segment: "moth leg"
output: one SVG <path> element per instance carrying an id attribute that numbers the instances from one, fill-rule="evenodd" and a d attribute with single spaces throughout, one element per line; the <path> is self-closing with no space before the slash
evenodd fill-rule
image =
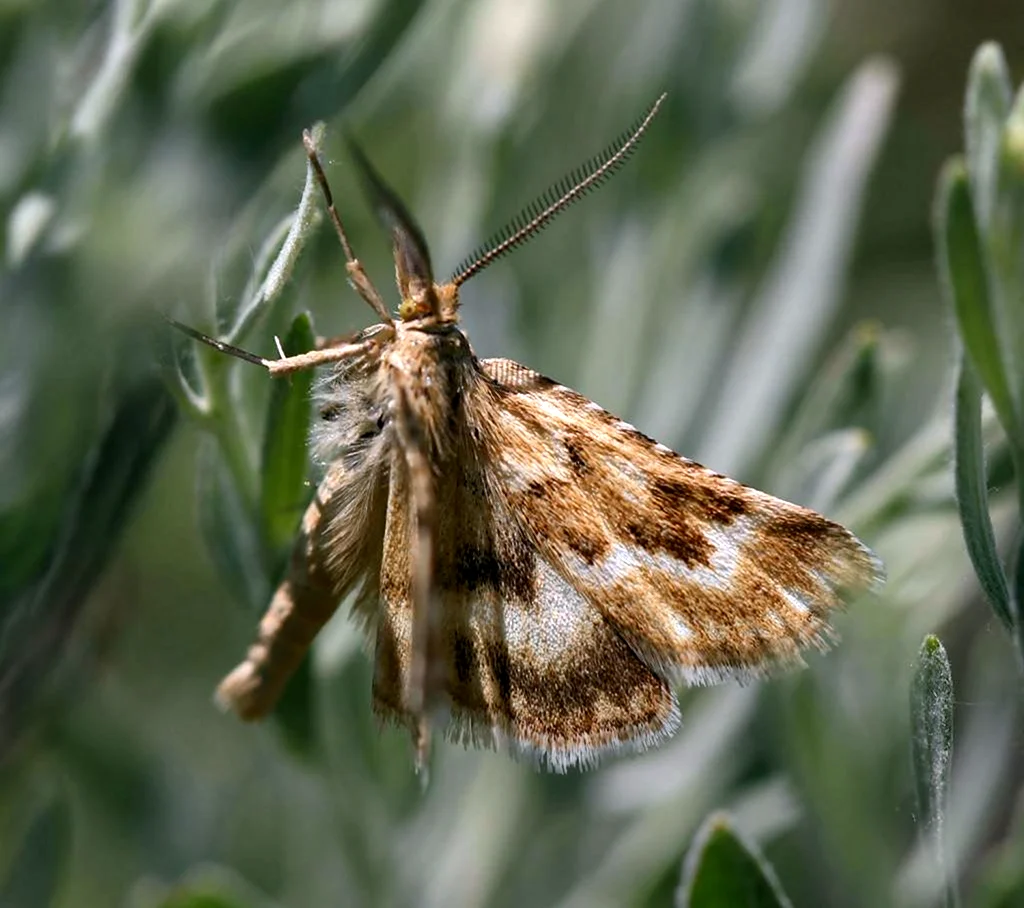
<path id="1" fill-rule="evenodd" d="M 406 703 L 415 724 L 413 732 L 417 772 L 424 772 L 429 755 L 431 732 L 428 711 L 432 704 L 435 672 L 431 671 L 429 660 L 439 622 L 438 605 L 433 589 L 434 553 L 436 534 L 436 504 L 432 473 L 421 426 L 412 409 L 407 390 L 399 379 L 396 383 L 395 427 L 408 470 L 415 531 L 411 555 L 412 622 L 410 663 Z"/>
<path id="2" fill-rule="evenodd" d="M 362 342 L 320 347 L 303 354 L 275 359 L 267 359 L 203 333 L 168 316 L 164 316 L 165 320 L 174 327 L 192 338 L 205 344 L 221 352 L 265 368 L 274 376 L 312 368 L 324 364 L 354 357 L 363 356 L 371 352 L 378 343 L 393 336 L 393 326 L 383 326 L 385 330 Z"/>
<path id="3" fill-rule="evenodd" d="M 246 721 L 260 720 L 271 712 L 279 700 L 288 681 L 298 667 L 318 632 L 337 609 L 340 599 L 338 584 L 330 575 L 325 562 L 325 549 L 321 538 L 326 513 L 337 506 L 332 501 L 346 477 L 339 469 L 327 476 L 308 507 L 292 552 L 288 573 L 276 591 L 266 612 L 259 623 L 257 640 L 251 645 L 244 660 L 218 685 L 215 700 L 222 708 L 231 709 Z M 342 587 L 351 580 L 346 575 L 341 582 Z"/>
<path id="4" fill-rule="evenodd" d="M 261 364 L 265 366 L 272 376 L 280 375 L 312 368 L 328 363 L 365 356 L 375 349 L 379 342 L 377 338 L 372 338 L 363 342 L 335 347 L 326 347 L 275 360 L 262 360 Z"/>
<path id="5" fill-rule="evenodd" d="M 385 324 L 392 325 L 393 321 L 380 294 L 374 286 L 359 260 L 355 257 L 335 205 L 328 181 L 320 163 L 316 146 L 309 130 L 303 130 L 303 144 L 308 158 L 325 199 L 329 216 L 338 236 L 346 258 L 346 267 L 350 282 L 359 294 L 374 310 Z"/>

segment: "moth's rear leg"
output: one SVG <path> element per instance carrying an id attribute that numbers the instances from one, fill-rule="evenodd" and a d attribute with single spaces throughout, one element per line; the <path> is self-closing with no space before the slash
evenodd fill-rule
<path id="1" fill-rule="evenodd" d="M 245 660 L 222 681 L 216 693 L 217 702 L 248 720 L 258 720 L 271 712 L 315 637 L 348 592 L 358 584 L 374 589 L 379 575 L 387 493 L 380 458 L 369 454 L 357 465 L 339 461 L 329 469 L 304 515 L 285 580 L 281 583 L 259 625 L 256 641 L 249 648 Z"/>
<path id="2" fill-rule="evenodd" d="M 339 601 L 335 584 L 325 571 L 318 538 L 323 518 L 323 500 L 319 494 L 306 511 L 300 533 L 293 549 L 287 576 L 277 589 L 267 610 L 260 621 L 256 641 L 249 647 L 245 659 L 222 680 L 214 696 L 219 705 L 235 712 L 243 719 L 250 721 L 262 719 L 270 713 L 280 698 L 285 686 L 300 664 L 316 635 L 336 609 Z"/>

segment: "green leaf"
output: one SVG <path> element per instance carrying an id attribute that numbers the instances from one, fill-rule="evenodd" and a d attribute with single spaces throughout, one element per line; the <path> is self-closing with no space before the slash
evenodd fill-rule
<path id="1" fill-rule="evenodd" d="M 303 510 L 309 497 L 307 438 L 311 413 L 310 393 L 313 379 L 312 371 L 304 371 L 274 383 L 271 391 L 262 452 L 260 509 L 263 537 L 274 561 L 292 545 Z M 285 743 L 298 755 L 308 755 L 315 746 L 314 688 L 310 658 L 308 653 L 294 676 L 290 679 L 274 712 L 274 716 Z M 310 313 L 300 313 L 293 321 L 282 343 L 286 355 L 297 355 L 315 347 L 315 334 Z"/>
<path id="2" fill-rule="evenodd" d="M 45 908 L 56 904 L 61 874 L 70 856 L 71 842 L 71 813 L 65 797 L 58 795 L 38 811 L 31 823 L 7 871 L 6 878 L 0 891 L 0 905 L 21 908 Z"/>
<path id="3" fill-rule="evenodd" d="M 1005 431 L 1020 448 L 1022 436 L 1013 405 L 996 333 L 987 275 L 975 219 L 966 170 L 962 159 L 956 158 L 946 163 L 939 181 L 936 209 L 936 241 L 943 285 L 955 313 L 958 328 L 971 361 L 991 399 Z"/>
<path id="4" fill-rule="evenodd" d="M 911 688 L 911 717 L 913 762 L 922 835 L 930 848 L 936 871 L 946 882 L 945 906 L 958 905 L 954 881 L 954 875 L 945 840 L 945 822 L 953 737 L 953 685 L 948 657 L 939 639 L 932 634 L 923 641 Z"/>
<path id="5" fill-rule="evenodd" d="M 780 887 L 773 869 L 753 844 L 746 841 L 734 827 L 731 817 L 720 811 L 708 817 L 698 831 L 684 862 L 682 876 L 676 899 L 677 908 L 790 908 L 791 903 Z"/>
<path id="6" fill-rule="evenodd" d="M 250 903 L 239 898 L 236 894 L 219 891 L 203 886 L 202 885 L 177 888 L 156 904 L 155 908 L 250 908 Z"/>
<path id="7" fill-rule="evenodd" d="M 269 601 L 270 586 L 263 560 L 262 548 L 254 516 L 246 504 L 229 469 L 216 439 L 212 435 L 202 438 L 197 458 L 198 521 L 204 542 L 226 586 L 251 611 L 261 611 Z"/>
<path id="8" fill-rule="evenodd" d="M 988 42 L 979 47 L 974 56 L 970 68 L 965 107 L 965 134 L 967 167 L 977 220 L 983 234 L 987 234 L 990 227 L 995 198 L 1000 143 L 1004 123 L 1009 113 L 1012 97 L 1012 89 L 1005 59 L 998 44 Z"/>
<path id="9" fill-rule="evenodd" d="M 965 544 L 976 574 L 993 610 L 1008 629 L 1012 627 L 1008 585 L 999 554 L 989 511 L 986 464 L 982 431 L 982 390 L 980 382 L 968 358 L 961 354 L 955 402 L 954 451 L 956 496 Z"/>
<path id="10" fill-rule="evenodd" d="M 1004 126 L 999 149 L 997 187 L 988 239 L 990 285 L 994 316 L 1003 365 L 1015 405 L 1018 423 L 1024 423 L 1024 89 L 1022 89 Z M 1024 452 L 1024 447 L 1017 436 L 1012 436 L 1019 451 Z"/>
<path id="11" fill-rule="evenodd" d="M 178 884 L 171 887 L 146 883 L 136 889 L 140 892 L 132 902 L 140 908 L 275 908 L 276 904 L 231 868 L 213 864 L 204 864 L 191 869 Z"/>
<path id="12" fill-rule="evenodd" d="M 262 451 L 260 514 L 264 537 L 271 552 L 275 553 L 290 545 L 309 495 L 307 441 L 311 411 L 310 394 L 313 378 L 312 370 L 308 370 L 274 382 L 271 391 Z M 306 352 L 315 346 L 315 334 L 310 313 L 300 313 L 293 321 L 283 341 L 284 352 L 290 356 Z"/>

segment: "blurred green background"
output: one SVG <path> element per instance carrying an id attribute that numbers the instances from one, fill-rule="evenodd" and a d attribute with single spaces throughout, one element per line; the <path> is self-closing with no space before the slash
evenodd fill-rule
<path id="1" fill-rule="evenodd" d="M 952 661 L 956 735 L 946 833 L 965 905 L 1024 905 L 1024 768 L 1019 676 L 1011 644 L 983 600 L 960 537 L 950 466 L 953 334 L 935 271 L 930 214 L 940 164 L 961 147 L 966 70 L 980 41 L 1000 41 L 1016 84 L 1024 77 L 1024 26 L 1014 1 L 696 0 L 629 5 L 608 0 L 271 1 L 162 0 L 75 4 L 0 0 L 0 818 L 0 904 L 18 906 L 671 905 L 689 842 L 706 814 L 722 807 L 766 855 L 795 905 L 932 905 L 945 897 L 922 855 L 911 762 L 910 679 L 924 633 L 939 633 Z M 765 684 L 684 692 L 682 731 L 660 750 L 581 774 L 543 776 L 500 755 L 439 746 L 429 791 L 419 792 L 405 734 L 377 728 L 369 709 L 370 666 L 340 609 L 278 720 L 250 728 L 212 707 L 211 690 L 244 653 L 282 553 L 261 549 L 246 515 L 255 494 L 166 389 L 181 347 L 154 315 L 162 311 L 209 331 L 226 328 L 258 285 L 304 186 L 301 128 L 326 121 L 325 166 L 357 252 L 392 305 L 390 248 L 359 192 L 340 137 L 348 129 L 420 220 L 441 276 L 545 188 L 625 130 L 662 90 L 669 98 L 637 154 L 614 180 L 463 290 L 464 325 L 480 356 L 508 355 L 576 388 L 686 455 L 847 523 L 886 560 L 889 584 L 840 619 L 842 645 L 803 672 Z M 342 255 L 326 223 L 308 232 L 294 273 L 244 343 L 267 356 L 295 313 L 309 308 L 322 335 L 364 327 L 373 314 L 346 286 Z M 255 470 L 271 382 L 259 369 L 229 365 L 220 392 Z M 993 497 L 997 535 L 1009 543 L 1016 527 L 1011 495 Z M 989 416 L 994 486 L 1010 475 Z"/>

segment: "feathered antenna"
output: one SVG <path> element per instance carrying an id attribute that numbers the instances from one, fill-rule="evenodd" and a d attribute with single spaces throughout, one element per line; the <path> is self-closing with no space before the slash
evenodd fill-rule
<path id="1" fill-rule="evenodd" d="M 663 92 L 631 129 L 624 133 L 601 153 L 574 170 L 552 186 L 524 209 L 501 230 L 476 250 L 457 268 L 450 279 L 450 283 L 459 286 L 493 262 L 540 232 L 554 217 L 604 182 L 628 160 L 666 97 Z"/>

